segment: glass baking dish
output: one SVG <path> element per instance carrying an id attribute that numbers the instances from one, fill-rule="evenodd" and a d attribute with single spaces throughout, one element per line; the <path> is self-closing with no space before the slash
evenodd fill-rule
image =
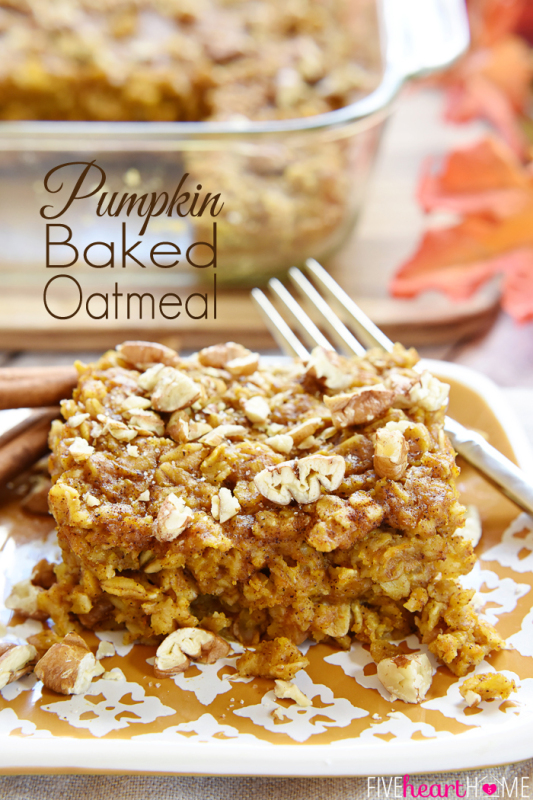
<path id="1" fill-rule="evenodd" d="M 4 244 L 2 260 L 3 282 L 18 282 L 44 264 L 44 221 L 38 212 L 48 197 L 42 184 L 45 174 L 60 163 L 96 161 L 106 174 L 106 186 L 118 191 L 172 193 L 185 174 L 190 194 L 201 184 L 203 192 L 220 193 L 224 206 L 216 218 L 218 281 L 236 285 L 259 284 L 310 257 L 326 259 L 351 232 L 358 214 L 385 120 L 406 79 L 446 66 L 464 50 L 468 42 L 468 29 L 463 0 L 377 0 L 375 36 L 378 81 L 374 90 L 355 103 L 325 114 L 292 120 L 255 122 L 244 119 L 225 122 L 0 122 L 0 221 Z M 195 240 L 213 242 L 213 216 L 182 217 L 162 215 L 152 217 L 136 253 L 142 263 L 154 244 L 163 240 L 178 243 L 181 250 Z M 93 197 L 75 203 L 59 221 L 77 231 L 79 252 L 91 241 L 108 241 L 118 221 L 95 217 Z M 137 267 L 128 274 L 129 285 L 153 283 L 166 269 L 147 271 Z M 78 263 L 74 268 L 96 284 L 100 272 Z M 191 282 L 184 271 L 177 283 Z"/>

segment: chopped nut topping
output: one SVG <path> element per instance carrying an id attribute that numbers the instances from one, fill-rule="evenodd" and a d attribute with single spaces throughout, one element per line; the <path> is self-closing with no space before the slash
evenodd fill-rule
<path id="1" fill-rule="evenodd" d="M 151 397 L 153 408 L 159 411 L 164 411 L 169 412 L 190 406 L 201 396 L 201 386 L 196 383 L 183 372 L 177 369 L 170 367 L 166 367 L 158 373 L 156 385 Z"/>
<path id="2" fill-rule="evenodd" d="M 90 418 L 90 414 L 84 413 L 80 413 L 74 415 L 67 420 L 66 424 L 70 427 L 74 428 L 78 427 L 86 420 Z"/>
<path id="3" fill-rule="evenodd" d="M 275 682 L 275 686 L 274 693 L 277 698 L 282 699 L 291 699 L 295 701 L 299 707 L 308 707 L 312 705 L 311 700 L 294 684 L 288 681 L 277 679 Z"/>
<path id="4" fill-rule="evenodd" d="M 259 365 L 259 354 L 255 353 L 250 353 L 249 355 L 231 360 L 226 363 L 225 367 L 230 374 L 235 377 L 248 376 L 254 373 L 257 369 Z"/>
<path id="5" fill-rule="evenodd" d="M 209 433 L 213 429 L 211 425 L 207 423 L 201 422 L 193 422 L 195 421 L 189 423 L 188 428 L 188 441 L 195 441 L 199 439 L 203 436 Z"/>
<path id="6" fill-rule="evenodd" d="M 0 643 L 0 690 L 4 688 L 7 684 L 15 681 L 32 670 L 31 662 L 35 661 L 37 657 L 37 651 L 35 647 L 28 644 L 20 645 Z"/>
<path id="7" fill-rule="evenodd" d="M 94 452 L 94 447 L 87 442 L 84 438 L 79 437 L 75 437 L 72 443 L 68 448 L 70 453 L 76 462 L 80 463 L 86 461 Z"/>
<path id="8" fill-rule="evenodd" d="M 420 382 L 415 384 L 411 389 L 409 393 L 409 397 L 413 405 L 417 405 L 430 412 L 436 411 L 444 406 L 447 406 L 450 385 L 441 382 L 428 371 L 424 371 L 420 377 Z"/>
<path id="9" fill-rule="evenodd" d="M 374 468 L 378 476 L 388 478 L 394 480 L 399 480 L 405 473 L 407 466 L 408 446 L 403 434 L 397 430 L 391 430 L 385 427 L 377 430 L 375 440 L 375 451 L 373 459 Z"/>
<path id="10" fill-rule="evenodd" d="M 392 699 L 399 699 L 408 703 L 419 703 L 423 700 L 431 684 L 433 671 L 427 655 L 420 653 L 406 655 L 402 654 L 393 658 L 382 659 L 377 666 L 377 675 L 383 686 L 391 693 Z"/>
<path id="11" fill-rule="evenodd" d="M 352 380 L 352 376 L 344 372 L 341 367 L 341 361 L 338 355 L 333 351 L 329 351 L 322 347 L 315 347 L 312 351 L 310 359 L 307 364 L 306 370 L 308 374 L 323 382 L 327 388 L 335 390 L 348 388 Z"/>
<path id="12" fill-rule="evenodd" d="M 152 392 L 157 383 L 159 375 L 164 368 L 163 364 L 157 364 L 149 368 L 139 377 L 138 381 L 139 387 L 148 392 Z"/>
<path id="13" fill-rule="evenodd" d="M 113 419 L 104 415 L 98 415 L 98 420 L 104 425 L 102 432 L 103 433 L 109 432 L 110 435 L 118 441 L 122 441 L 131 442 L 137 435 L 137 431 L 133 430 L 122 422 Z"/>
<path id="14" fill-rule="evenodd" d="M 331 410 L 334 425 L 340 428 L 367 423 L 384 415 L 392 403 L 394 394 L 381 383 L 370 386 L 361 387 L 351 392 L 330 397 L 326 395 L 323 399 L 326 406 Z"/>
<path id="15" fill-rule="evenodd" d="M 345 470 L 345 462 L 343 456 L 333 455 L 329 456 L 314 455 L 287 462 L 265 469 L 255 476 L 254 483 L 264 497 L 280 505 L 288 505 L 293 498 L 299 503 L 308 503 L 315 502 L 320 497 L 322 485 L 327 491 L 334 491 L 341 484 Z"/>
<path id="16" fill-rule="evenodd" d="M 166 430 L 167 434 L 171 436 L 174 441 L 181 443 L 189 442 L 189 429 L 190 419 L 185 411 L 177 411 L 172 414 L 168 423 L 167 422 Z"/>
<path id="17" fill-rule="evenodd" d="M 129 411 L 133 409 L 146 409 L 150 407 L 151 401 L 147 398 L 142 397 L 138 395 L 131 395 L 124 400 L 122 404 L 122 411 Z"/>
<path id="18" fill-rule="evenodd" d="M 456 529 L 454 535 L 460 536 L 471 543 L 472 547 L 476 547 L 480 540 L 482 535 L 482 526 L 479 511 L 475 505 L 468 505 L 466 514 L 464 526 Z"/>
<path id="19" fill-rule="evenodd" d="M 46 619 L 47 614 L 39 610 L 38 603 L 38 597 L 44 590 L 40 587 L 33 585 L 29 579 L 27 579 L 17 583 L 13 586 L 10 594 L 5 601 L 4 604 L 7 609 L 15 611 L 25 616 L 35 619 Z"/>
<path id="20" fill-rule="evenodd" d="M 176 351 L 170 348 L 158 343 L 143 341 L 127 341 L 119 345 L 115 348 L 123 358 L 139 369 L 145 369 L 150 366 L 156 364 L 162 364 L 168 366 L 176 366 L 180 363 L 180 359 Z"/>
<path id="21" fill-rule="evenodd" d="M 303 442 L 320 428 L 324 426 L 324 420 L 320 417 L 312 417 L 291 428 L 287 433 L 292 439 L 295 445 L 299 445 Z"/>
<path id="22" fill-rule="evenodd" d="M 234 516 L 239 512 L 241 507 L 239 501 L 234 497 L 229 489 L 225 488 L 221 488 L 218 495 L 214 495 L 212 499 L 211 510 L 212 516 L 222 524 Z"/>
<path id="23" fill-rule="evenodd" d="M 418 376 L 414 376 L 404 375 L 396 373 L 392 373 L 387 379 L 386 386 L 394 392 L 394 404 L 396 408 L 406 408 L 411 405 L 409 394 L 415 383 L 418 383 Z"/>
<path id="24" fill-rule="evenodd" d="M 262 423 L 266 422 L 270 414 L 270 408 L 268 403 L 265 398 L 259 395 L 256 395 L 245 401 L 244 406 L 244 412 L 247 418 L 253 423 Z"/>
<path id="25" fill-rule="evenodd" d="M 166 637 L 157 649 L 155 663 L 155 674 L 159 677 L 167 677 L 178 674 L 186 670 L 190 664 L 191 659 L 200 663 L 209 664 L 215 663 L 218 659 L 226 657 L 231 650 L 230 645 L 223 638 L 212 632 L 198 628 L 189 628 L 180 629 Z"/>
<path id="26" fill-rule="evenodd" d="M 241 437 L 246 434 L 247 431 L 245 427 L 241 425 L 233 425 L 228 424 L 224 425 L 220 425 L 201 437 L 199 441 L 203 444 L 216 447 L 222 443 L 225 438 Z"/>
<path id="27" fill-rule="evenodd" d="M 157 414 L 152 411 L 139 408 L 140 409 L 134 409 L 129 412 L 129 424 L 130 428 L 135 428 L 135 434 L 142 433 L 154 434 L 161 437 L 164 433 L 164 422 Z"/>
<path id="28" fill-rule="evenodd" d="M 246 348 L 242 345 L 234 342 L 228 342 L 224 344 L 220 344 L 205 348 L 199 352 L 198 357 L 201 364 L 205 366 L 219 368 L 224 368 L 228 362 L 241 358 L 245 358 L 251 355 L 251 351 Z"/>
<path id="29" fill-rule="evenodd" d="M 40 660 L 35 667 L 35 674 L 47 688 L 66 695 L 81 694 L 87 691 L 93 678 L 103 673 L 104 669 L 87 646 L 84 640 L 77 633 L 68 633 L 60 643 L 54 644 Z"/>
<path id="30" fill-rule="evenodd" d="M 164 542 L 171 541 L 178 537 L 187 527 L 193 519 L 193 513 L 182 498 L 178 498 L 175 494 L 169 494 L 161 505 L 157 518 L 155 528 L 155 536 L 159 541 Z"/>
<path id="31" fill-rule="evenodd" d="M 148 502 L 150 499 L 150 493 L 148 489 L 147 489 L 141 493 L 138 498 L 138 500 L 144 502 Z"/>
<path id="32" fill-rule="evenodd" d="M 289 434 L 277 434 L 270 437 L 265 440 L 265 443 L 269 445 L 273 449 L 278 452 L 285 453 L 290 453 L 294 445 L 294 442 L 292 438 Z"/>
<path id="33" fill-rule="evenodd" d="M 116 653 L 115 647 L 113 643 L 108 641 L 100 641 L 96 654 L 96 660 L 100 660 L 106 658 L 114 656 Z"/>
<path id="34" fill-rule="evenodd" d="M 85 500 L 87 506 L 92 507 L 96 507 L 101 505 L 101 501 L 93 495 L 87 492 L 83 495 L 83 499 Z"/>
<path id="35" fill-rule="evenodd" d="M 126 450 L 128 455 L 135 458 L 139 457 L 140 453 L 139 452 L 138 446 L 134 445 L 128 444 Z"/>

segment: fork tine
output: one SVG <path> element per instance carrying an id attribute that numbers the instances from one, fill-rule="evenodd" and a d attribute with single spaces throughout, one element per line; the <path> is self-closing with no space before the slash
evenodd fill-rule
<path id="1" fill-rule="evenodd" d="M 328 350 L 334 350 L 332 345 L 321 332 L 315 324 L 279 280 L 274 278 L 270 280 L 268 285 L 284 305 L 293 320 L 300 329 L 304 337 L 311 341 L 313 346 L 320 346 Z"/>
<path id="2" fill-rule="evenodd" d="M 312 304 L 320 316 L 328 331 L 334 339 L 340 343 L 340 346 L 346 349 L 352 354 L 360 356 L 365 354 L 365 349 L 357 340 L 344 324 L 338 317 L 327 303 L 319 294 L 314 287 L 298 268 L 293 267 L 289 271 L 289 276 L 291 279 Z"/>
<path id="3" fill-rule="evenodd" d="M 265 322 L 273 337 L 282 350 L 288 355 L 297 357 L 303 360 L 308 360 L 310 354 L 304 346 L 299 340 L 266 296 L 260 289 L 254 288 L 251 293 L 254 300 L 258 306 L 261 312 Z"/>
<path id="4" fill-rule="evenodd" d="M 393 343 L 369 318 L 315 259 L 308 259 L 305 266 L 315 278 L 322 288 L 326 289 L 342 306 L 348 314 L 358 337 L 364 342 L 367 347 L 379 347 L 387 351 L 392 351 Z"/>

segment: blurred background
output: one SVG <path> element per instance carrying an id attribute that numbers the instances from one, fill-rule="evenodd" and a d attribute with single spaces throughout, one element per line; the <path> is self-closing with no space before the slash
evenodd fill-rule
<path id="1" fill-rule="evenodd" d="M 507 387 L 533 386 L 533 219 L 531 91 L 533 13 L 528 0 L 471 0 L 468 5 L 471 33 L 471 49 L 444 73 L 407 83 L 394 105 L 360 118 L 342 112 L 371 96 L 387 70 L 383 4 L 368 0 L 335 0 L 331 2 L 256 0 L 252 2 L 125 0 L 111 4 L 96 0 L 11 0 L 0 3 L 0 335 L 2 364 L 69 362 L 75 354 L 95 352 L 126 338 L 153 338 L 187 351 L 229 338 L 269 353 L 276 348 L 249 298 L 249 289 L 311 256 L 319 259 L 390 337 L 429 355 L 472 366 Z M 106 183 L 94 197 L 77 201 L 59 222 L 69 225 L 80 254 L 88 242 L 120 240 L 122 218 L 98 218 L 95 204 L 103 192 L 172 194 L 184 174 L 205 192 L 220 193 L 225 208 L 217 218 L 218 255 L 216 320 L 213 307 L 213 274 L 183 265 L 166 269 L 137 266 L 94 269 L 80 261 L 67 269 L 46 270 L 45 222 L 38 210 L 58 198 L 45 190 L 44 175 L 58 163 L 95 160 L 106 172 Z M 70 319 L 54 319 L 43 306 L 43 288 L 58 273 L 76 277 L 84 294 L 112 292 L 116 280 L 124 294 L 150 292 L 158 300 L 167 293 L 209 295 L 209 318 L 166 320 L 147 306 L 141 315 L 110 307 L 109 318 L 91 319 L 83 305 Z M 152 219 L 136 253 L 143 261 L 156 241 L 172 241 L 184 251 L 193 240 L 211 241 L 212 219 L 161 215 Z M 74 306 L 71 281 L 55 282 L 51 304 L 57 315 L 67 317 Z M 128 219 L 129 242 L 135 242 L 140 225 Z"/>

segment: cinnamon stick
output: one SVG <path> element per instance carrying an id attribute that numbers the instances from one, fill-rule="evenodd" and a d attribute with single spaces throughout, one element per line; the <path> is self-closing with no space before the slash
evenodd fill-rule
<path id="1" fill-rule="evenodd" d="M 79 377 L 76 370 L 73 366 L 52 366 L 50 367 L 8 367 L 0 369 L 0 409 L 28 407 L 34 408 L 55 405 L 62 399 L 70 397 Z"/>
<path id="2" fill-rule="evenodd" d="M 27 428 L 4 444 L 0 449 L 0 483 L 5 483 L 30 466 L 42 456 L 47 450 L 48 435 L 51 421 L 59 415 L 57 408 L 40 410 L 35 413 L 33 422 Z"/>

